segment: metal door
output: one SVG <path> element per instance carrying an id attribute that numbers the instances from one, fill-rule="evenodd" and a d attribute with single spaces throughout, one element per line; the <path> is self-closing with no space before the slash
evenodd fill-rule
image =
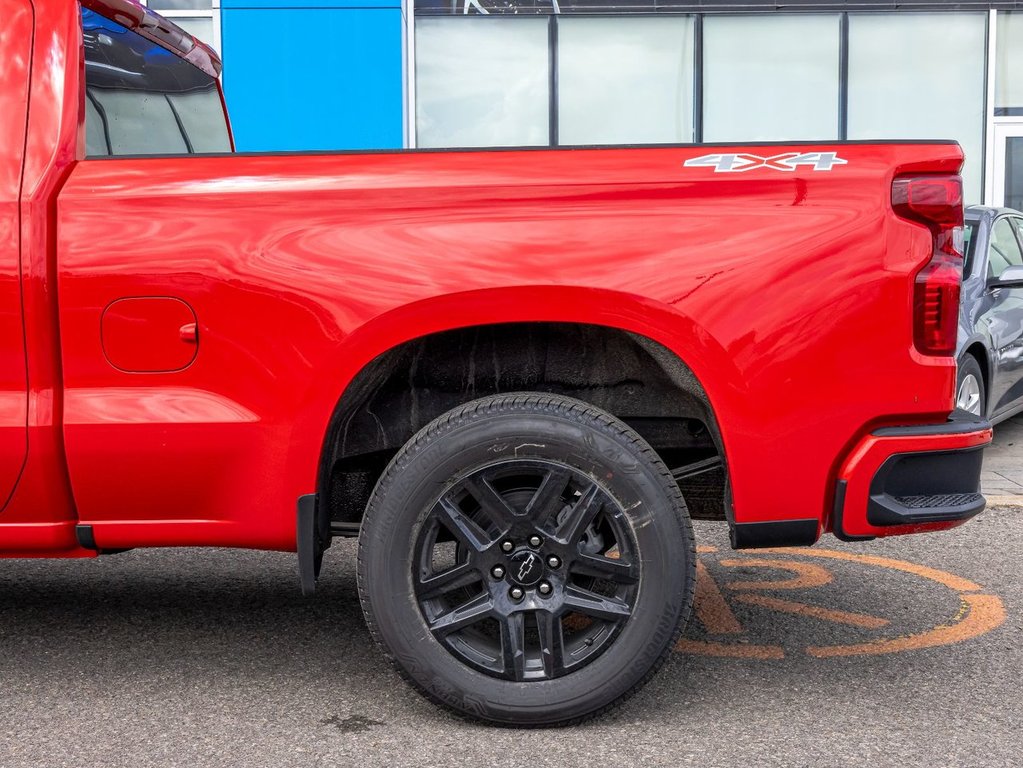
<path id="1" fill-rule="evenodd" d="M 33 31 L 33 13 L 29 0 L 0 0 L 0 94 L 0 510 L 6 507 L 22 470 L 27 452 L 27 385 L 19 262 L 21 242 L 19 203 L 25 146 L 30 56 Z"/>

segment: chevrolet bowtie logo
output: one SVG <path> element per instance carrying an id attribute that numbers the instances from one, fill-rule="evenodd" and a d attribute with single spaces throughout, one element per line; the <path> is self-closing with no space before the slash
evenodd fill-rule
<path id="1" fill-rule="evenodd" d="M 533 566 L 537 559 L 536 555 L 530 553 L 527 558 L 521 563 L 518 573 L 517 578 L 520 581 L 525 581 L 528 577 L 532 570 Z"/>

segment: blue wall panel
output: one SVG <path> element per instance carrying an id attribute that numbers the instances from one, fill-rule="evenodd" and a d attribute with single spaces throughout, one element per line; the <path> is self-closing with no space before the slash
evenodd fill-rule
<path id="1" fill-rule="evenodd" d="M 403 144 L 402 17 L 398 0 L 348 0 L 359 7 L 344 7 L 346 0 L 322 0 L 301 0 L 301 7 L 283 7 L 289 0 L 222 0 L 223 82 L 238 151 L 259 151 L 370 149 L 400 148 Z"/>

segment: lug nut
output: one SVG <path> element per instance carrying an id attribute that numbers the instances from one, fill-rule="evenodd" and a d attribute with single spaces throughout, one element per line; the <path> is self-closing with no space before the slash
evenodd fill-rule
<path id="1" fill-rule="evenodd" d="M 497 565 L 493 567 L 491 573 L 494 579 L 502 579 L 505 574 L 505 570 L 501 565 Z"/>
<path id="2" fill-rule="evenodd" d="M 505 540 L 501 545 L 501 549 L 505 552 L 511 552 L 514 548 L 514 543 L 509 540 Z"/>
<path id="3" fill-rule="evenodd" d="M 541 582 L 538 586 L 538 590 L 540 594 L 545 595 L 549 595 L 552 591 L 551 585 L 547 582 Z"/>
<path id="4" fill-rule="evenodd" d="M 510 591 L 510 595 L 512 599 L 517 601 L 522 599 L 524 595 L 524 591 L 518 587 L 513 587 Z"/>
<path id="5" fill-rule="evenodd" d="M 548 558 L 547 563 L 550 568 L 555 569 L 560 568 L 561 564 L 560 559 L 556 556 L 553 555 Z"/>
<path id="6" fill-rule="evenodd" d="M 529 538 L 528 542 L 530 546 L 535 548 L 540 546 L 542 543 L 542 539 L 538 535 L 534 535 Z"/>

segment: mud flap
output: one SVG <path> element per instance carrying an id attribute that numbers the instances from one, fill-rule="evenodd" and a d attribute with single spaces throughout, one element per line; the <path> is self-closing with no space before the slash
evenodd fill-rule
<path id="1" fill-rule="evenodd" d="M 317 495 L 309 494 L 299 497 L 297 507 L 297 549 L 301 590 L 304 597 L 314 594 L 320 571 L 324 552 L 331 544 L 329 522 L 324 515 L 318 513 Z"/>

